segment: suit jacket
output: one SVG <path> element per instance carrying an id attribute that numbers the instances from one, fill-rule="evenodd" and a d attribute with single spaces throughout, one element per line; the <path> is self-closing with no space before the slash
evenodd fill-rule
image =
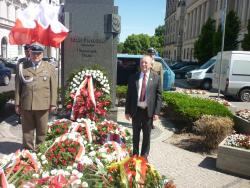
<path id="1" fill-rule="evenodd" d="M 50 105 L 56 106 L 57 92 L 57 84 L 55 70 L 54 66 L 45 61 L 42 61 L 38 68 L 34 71 L 33 65 L 31 61 L 23 61 L 23 75 L 26 80 L 33 78 L 33 81 L 29 82 L 24 82 L 22 78 L 19 74 L 19 69 L 17 69 L 16 83 L 15 98 L 15 104 L 20 105 L 23 110 L 46 110 L 50 108 Z"/>
<path id="2" fill-rule="evenodd" d="M 147 94 L 147 107 L 148 115 L 149 117 L 153 117 L 153 115 L 159 115 L 161 107 L 162 101 L 161 92 L 160 77 L 156 73 L 150 72 L 148 80 L 146 92 Z M 133 118 L 136 114 L 137 108 L 138 96 L 139 84 L 140 72 L 131 76 L 128 83 L 128 89 L 126 98 L 125 113 L 126 114 L 130 114 Z"/>
<path id="3" fill-rule="evenodd" d="M 163 68 L 161 63 L 157 61 L 155 61 L 153 62 L 152 71 L 156 73 L 160 76 L 161 81 L 161 85 L 163 89 Z"/>

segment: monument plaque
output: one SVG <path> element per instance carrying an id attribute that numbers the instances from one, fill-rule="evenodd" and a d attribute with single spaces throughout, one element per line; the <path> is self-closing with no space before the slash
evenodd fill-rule
<path id="1" fill-rule="evenodd" d="M 111 82 L 111 93 L 113 108 L 115 105 L 117 64 L 116 66 L 117 56 L 116 58 L 117 51 L 118 35 L 120 31 L 120 18 L 118 14 L 118 7 L 114 6 L 114 0 L 65 0 L 64 11 L 69 18 L 64 19 L 68 21 L 70 33 L 63 45 L 63 60 L 64 62 L 62 66 L 62 83 L 65 84 L 68 77 L 71 72 L 82 67 L 90 67 L 91 65 L 98 64 L 105 69 Z"/>

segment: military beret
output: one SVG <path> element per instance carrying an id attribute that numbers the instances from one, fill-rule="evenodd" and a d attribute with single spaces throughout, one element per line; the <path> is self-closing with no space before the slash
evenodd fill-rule
<path id="1" fill-rule="evenodd" d="M 36 53 L 40 52 L 43 52 L 44 50 L 45 49 L 41 46 L 37 44 L 33 44 L 32 46 L 31 44 L 30 50 L 33 52 L 38 52 Z"/>

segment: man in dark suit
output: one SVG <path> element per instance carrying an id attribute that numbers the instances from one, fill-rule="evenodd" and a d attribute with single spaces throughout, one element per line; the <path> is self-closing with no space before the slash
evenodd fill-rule
<path id="1" fill-rule="evenodd" d="M 143 135 L 143 140 L 140 155 L 147 159 L 149 153 L 150 147 L 150 137 L 152 126 L 152 122 L 157 119 L 160 112 L 162 102 L 161 93 L 162 92 L 161 85 L 161 80 L 159 75 L 151 71 L 153 58 L 146 54 L 140 61 L 140 66 L 141 72 L 136 73 L 136 74 L 131 76 L 128 83 L 128 88 L 126 100 L 125 112 L 125 116 L 128 121 L 132 118 L 133 136 L 133 155 L 139 155 L 139 147 L 140 133 L 142 129 Z"/>

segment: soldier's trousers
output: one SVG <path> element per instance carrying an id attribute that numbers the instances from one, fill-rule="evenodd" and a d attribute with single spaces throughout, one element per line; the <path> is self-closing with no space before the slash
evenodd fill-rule
<path id="1" fill-rule="evenodd" d="M 22 110 L 22 120 L 23 142 L 23 147 L 26 149 L 35 150 L 37 145 L 40 144 L 45 141 L 45 138 L 47 131 L 48 116 L 49 112 L 48 110 Z M 34 140 L 34 133 L 36 132 L 35 137 L 36 137 Z"/>

